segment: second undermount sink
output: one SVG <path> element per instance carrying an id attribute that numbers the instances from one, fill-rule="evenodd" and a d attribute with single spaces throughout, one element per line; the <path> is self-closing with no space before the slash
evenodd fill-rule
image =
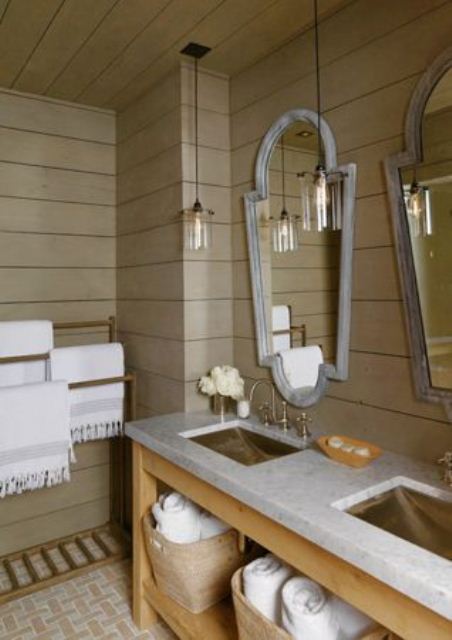
<path id="1" fill-rule="evenodd" d="M 452 493 L 445 491 L 440 491 L 426 485 L 414 482 L 407 478 L 397 478 L 392 486 L 381 486 L 378 492 L 365 499 L 345 508 L 346 512 L 364 521 L 425 549 L 448 560 L 452 560 Z"/>
<path id="2" fill-rule="evenodd" d="M 246 428 L 246 423 L 239 421 L 211 426 L 189 432 L 179 434 L 194 442 L 247 466 L 250 466 L 301 451 L 293 445 Z"/>

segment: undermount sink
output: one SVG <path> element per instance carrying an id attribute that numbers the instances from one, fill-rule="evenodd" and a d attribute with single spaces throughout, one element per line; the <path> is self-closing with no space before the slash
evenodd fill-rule
<path id="1" fill-rule="evenodd" d="M 240 420 L 227 424 L 215 425 L 189 432 L 184 432 L 180 434 L 194 442 L 244 465 L 250 466 L 301 451 L 296 446 L 251 430 L 246 428 Z"/>
<path id="2" fill-rule="evenodd" d="M 384 488 L 377 493 L 344 509 L 348 513 L 364 521 L 425 549 L 448 560 L 452 560 L 452 493 L 436 490 L 431 487 L 401 477 L 398 483 L 391 487 Z"/>

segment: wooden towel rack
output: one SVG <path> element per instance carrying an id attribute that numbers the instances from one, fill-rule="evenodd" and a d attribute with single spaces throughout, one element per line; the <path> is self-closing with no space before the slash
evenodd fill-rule
<path id="1" fill-rule="evenodd" d="M 53 541 L 28 550 L 20 551 L 0 558 L 0 567 L 4 567 L 12 587 L 5 591 L 0 591 L 0 605 L 10 600 L 68 579 L 107 563 L 115 561 L 128 553 L 129 538 L 127 534 L 126 493 L 129 487 L 125 473 L 130 465 L 127 454 L 128 448 L 125 437 L 110 439 L 110 523 L 103 527 L 82 532 L 66 538 Z M 125 383 L 125 419 L 130 420 L 136 419 L 136 375 L 132 372 L 126 372 L 123 376 L 95 379 L 72 383 L 68 385 L 70 389 L 77 389 L 121 383 Z M 55 331 L 107 327 L 109 343 L 116 341 L 117 337 L 116 317 L 111 316 L 106 320 L 98 320 L 54 323 L 53 327 Z M 0 365 L 24 362 L 45 361 L 49 359 L 49 353 L 6 357 L 0 358 Z M 44 559 L 50 569 L 50 575 L 44 576 L 37 571 L 31 559 L 34 554 Z M 80 565 L 70 554 L 66 546 L 73 541 L 81 551 L 86 561 Z M 68 568 L 63 570 L 57 570 L 48 549 L 58 550 Z M 20 561 L 31 579 L 24 582 L 19 579 L 14 570 L 14 564 Z M 102 533 L 108 534 L 116 540 L 119 550 L 113 551 L 110 546 L 103 541 Z M 94 556 L 84 540 L 89 540 L 102 551 L 103 557 Z"/>

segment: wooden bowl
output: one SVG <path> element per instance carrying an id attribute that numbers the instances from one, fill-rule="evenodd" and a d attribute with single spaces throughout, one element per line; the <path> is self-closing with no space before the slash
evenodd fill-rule
<path id="1" fill-rule="evenodd" d="M 338 435 L 340 436 L 323 436 L 318 439 L 317 443 L 322 450 L 332 459 L 346 465 L 357 468 L 361 468 L 366 466 L 381 455 L 382 451 L 379 447 L 368 442 L 359 440 L 345 436 Z M 358 455 L 352 452 L 346 452 L 341 449 L 335 448 L 328 445 L 328 440 L 332 437 L 339 437 L 344 443 L 352 445 L 356 447 L 367 447 L 370 451 L 371 456 L 367 457 Z"/>

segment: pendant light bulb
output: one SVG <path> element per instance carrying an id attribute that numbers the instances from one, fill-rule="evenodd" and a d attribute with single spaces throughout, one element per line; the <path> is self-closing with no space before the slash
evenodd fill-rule
<path id="1" fill-rule="evenodd" d="M 423 188 L 414 180 L 410 187 L 408 199 L 408 208 L 409 214 L 415 218 L 415 219 L 420 220 L 423 213 L 425 209 L 424 192 Z"/>
<path id="2" fill-rule="evenodd" d="M 314 183 L 313 202 L 317 219 L 318 230 L 326 229 L 328 226 L 328 208 L 331 199 L 330 197 L 326 171 L 323 165 L 319 164 L 316 168 L 314 174 Z"/>
<path id="3" fill-rule="evenodd" d="M 299 247 L 297 223 L 300 217 L 291 215 L 284 209 L 283 209 L 278 219 L 270 218 L 272 226 L 272 241 L 273 251 L 277 253 L 295 252 Z"/>
<path id="4" fill-rule="evenodd" d="M 409 190 L 406 196 L 406 207 L 409 218 L 412 235 L 415 237 L 433 235 L 433 230 L 429 189 L 419 184 L 415 177 L 412 182 Z"/>

